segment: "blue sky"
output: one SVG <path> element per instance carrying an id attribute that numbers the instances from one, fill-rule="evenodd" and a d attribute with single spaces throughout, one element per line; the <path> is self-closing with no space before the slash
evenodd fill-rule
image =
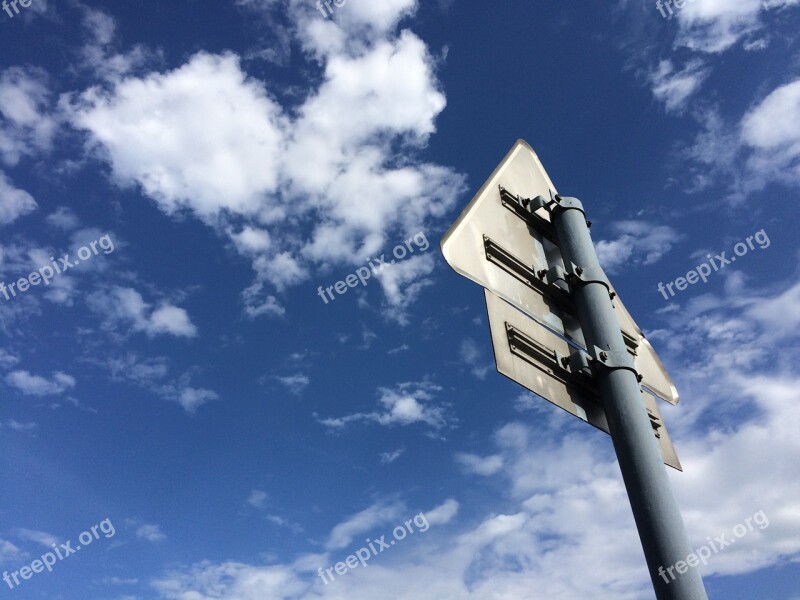
<path id="1" fill-rule="evenodd" d="M 695 548 L 763 511 L 768 520 L 713 556 L 702 569 L 711 598 L 797 600 L 800 587 L 798 340 L 800 301 L 797 192 L 800 185 L 800 14 L 797 0 L 693 1 L 664 18 L 653 2 L 591 3 L 353 0 L 320 11 L 311 0 L 142 1 L 106 2 L 34 0 L 0 13 L 0 275 L 8 295 L 0 289 L 0 454 L 4 476 L 0 501 L 0 567 L 11 574 L 95 526 L 92 544 L 1 593 L 11 598 L 187 600 L 278 598 L 653 598 L 650 581 L 609 438 L 495 373 L 482 290 L 447 267 L 439 251 L 439 239 L 515 141 L 524 137 L 535 149 L 561 193 L 581 197 L 589 212 L 598 253 L 622 298 L 669 368 L 683 399 L 677 407 L 661 406 L 685 471 L 669 473 Z M 317 574 L 422 513 L 428 526 L 326 585 Z M 754 241 L 737 260 L 667 299 L 657 289 L 750 237 Z M 408 256 L 326 303 L 318 293 L 407 242 Z"/>

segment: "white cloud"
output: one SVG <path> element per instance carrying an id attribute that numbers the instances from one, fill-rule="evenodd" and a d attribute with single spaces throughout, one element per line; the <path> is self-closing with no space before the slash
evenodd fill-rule
<path id="1" fill-rule="evenodd" d="M 187 312 L 183 309 L 170 305 L 162 305 L 153 311 L 150 315 L 144 330 L 149 334 L 154 335 L 161 333 L 167 333 L 175 336 L 194 337 L 197 333 L 196 327 L 192 324 Z"/>
<path id="2" fill-rule="evenodd" d="M 242 296 L 245 306 L 245 312 L 249 318 L 255 318 L 263 315 L 267 315 L 275 317 L 281 317 L 285 315 L 286 311 L 275 296 L 265 293 L 265 283 L 257 281 L 243 291 Z"/>
<path id="3" fill-rule="evenodd" d="M 252 490 L 247 500 L 247 504 L 255 508 L 260 509 L 265 508 L 268 495 L 265 491 L 261 490 Z"/>
<path id="4" fill-rule="evenodd" d="M 380 454 L 380 459 L 382 464 L 390 464 L 397 460 L 401 456 L 405 453 L 405 448 L 402 447 L 390 452 L 385 452 Z"/>
<path id="5" fill-rule="evenodd" d="M 690 187 L 693 191 L 705 189 L 719 179 L 724 179 L 730 192 L 729 200 L 735 203 L 742 203 L 752 193 L 761 189 L 774 182 L 793 187 L 800 186 L 800 129 L 795 124 L 800 122 L 800 80 L 796 79 L 774 89 L 748 111 L 738 123 L 726 122 L 715 109 L 700 112 L 700 120 L 703 128 L 685 154 L 693 175 Z"/>
<path id="6" fill-rule="evenodd" d="M 293 572 L 291 568 L 282 566 L 268 567 L 253 566 L 237 562 L 229 562 L 218 564 L 202 562 L 185 571 L 173 571 L 153 583 L 154 588 L 165 598 L 172 600 L 209 600 L 213 598 L 221 600 L 275 598 L 287 599 L 294 598 L 307 587 L 304 578 Z"/>
<path id="7" fill-rule="evenodd" d="M 397 232 L 420 230 L 428 221 L 443 217 L 464 188 L 464 178 L 447 168 L 415 160 L 414 156 L 435 130 L 435 119 L 446 106 L 426 44 L 410 32 L 393 33 L 398 21 L 416 10 L 415 0 L 393 0 L 349 6 L 333 20 L 326 20 L 304 3 L 294 2 L 290 10 L 299 39 L 323 66 L 322 83 L 295 107 L 278 106 L 265 85 L 245 74 L 236 56 L 199 53 L 175 71 L 120 79 L 109 92 L 96 87 L 75 98 L 69 108 L 74 125 L 87 131 L 98 156 L 110 162 L 114 178 L 123 185 L 137 185 L 168 214 L 186 210 L 230 236 L 238 250 L 254 262 L 255 282 L 242 294 L 248 316 L 280 316 L 286 311 L 267 286 L 279 292 L 308 279 L 315 265 L 324 268 L 332 264 L 361 264 Z M 434 264 L 432 258 L 407 261 L 382 280 L 390 317 L 405 323 L 407 306 L 416 298 Z M 245 2 L 247 9 L 266 10 L 273 4 Z"/>
<path id="8" fill-rule="evenodd" d="M 762 298 L 752 303 L 747 312 L 748 316 L 752 317 L 760 323 L 768 334 L 776 340 L 787 337 L 792 337 L 800 328 L 800 284 L 797 284 L 772 298 Z"/>
<path id="9" fill-rule="evenodd" d="M 352 423 L 363 422 L 373 422 L 385 426 L 405 426 L 413 424 L 425 424 L 436 430 L 443 429 L 449 422 L 444 407 L 433 403 L 434 395 L 442 389 L 438 386 L 427 382 L 409 382 L 398 385 L 394 388 L 379 387 L 379 402 L 382 406 L 382 410 L 368 413 L 357 413 L 337 418 L 320 419 L 320 423 L 332 429 L 341 429 Z"/>
<path id="10" fill-rule="evenodd" d="M 135 289 L 116 286 L 110 292 L 98 292 L 90 298 L 89 305 L 105 318 L 106 326 L 110 328 L 120 323 L 130 326 L 133 331 L 144 332 L 151 337 L 161 334 L 167 334 L 179 337 L 195 337 L 197 333 L 197 328 L 191 321 L 187 312 L 183 309 L 167 303 L 163 303 L 154 309 L 143 298 Z"/>
<path id="11" fill-rule="evenodd" d="M 695 0 L 687 2 L 682 9 L 676 9 L 676 14 L 680 24 L 680 32 L 676 41 L 676 46 L 684 46 L 704 53 L 720 53 L 729 49 L 740 40 L 758 33 L 763 26 L 761 14 L 769 10 L 778 10 L 797 5 L 799 0 L 738 0 L 734 2 L 726 0 Z"/>
<path id="12" fill-rule="evenodd" d="M 276 190 L 278 161 L 282 147 L 280 109 L 259 84 L 243 75 L 235 55 L 217 56 L 199 52 L 181 68 L 165 74 L 154 73 L 142 79 L 132 77 L 122 80 L 110 96 L 97 88 L 84 92 L 74 110 L 74 123 L 91 133 L 93 141 L 106 153 L 116 179 L 124 185 L 137 184 L 169 214 L 186 208 L 205 221 L 214 222 L 223 210 L 246 215 L 256 215 L 263 195 Z"/>
<path id="13" fill-rule="evenodd" d="M 465 471 L 483 476 L 490 476 L 499 472 L 503 467 L 503 457 L 499 454 L 483 457 L 474 454 L 464 453 L 457 453 L 455 457 L 456 461 L 463 467 Z"/>
<path id="14" fill-rule="evenodd" d="M 405 508 L 402 503 L 387 503 L 379 502 L 349 517 L 344 521 L 336 525 L 331 532 L 325 545 L 328 550 L 346 548 L 354 539 L 362 534 L 371 533 L 380 526 L 395 521 L 401 517 Z"/>
<path id="15" fill-rule="evenodd" d="M 800 118 L 800 78 L 775 89 L 756 106 L 745 115 L 741 123 L 741 135 L 742 143 L 753 151 L 747 162 L 750 171 L 764 180 L 774 177 L 788 184 L 800 185 Z"/>
<path id="16" fill-rule="evenodd" d="M 385 295 L 385 302 L 383 308 L 383 313 L 385 317 L 396 322 L 401 325 L 407 325 L 409 321 L 408 308 L 419 296 L 424 289 L 433 283 L 429 276 L 433 271 L 436 265 L 436 260 L 433 254 L 415 256 L 394 264 L 380 271 L 377 275 Z"/>
<path id="17" fill-rule="evenodd" d="M 442 504 L 424 513 L 431 526 L 447 524 L 456 516 L 459 510 L 460 506 L 459 502 L 453 499 L 448 499 Z"/>
<path id="18" fill-rule="evenodd" d="M 295 395 L 300 395 L 306 387 L 310 384 L 310 380 L 307 376 L 300 373 L 287 376 L 276 376 L 275 379 L 285 386 L 289 392 Z"/>
<path id="19" fill-rule="evenodd" d="M 19 361 L 19 357 L 12 353 L 4 349 L 0 348 L 0 368 L 9 368 L 15 366 Z"/>
<path id="20" fill-rule="evenodd" d="M 657 67 L 650 75 L 650 82 L 653 94 L 656 99 L 664 103 L 667 112 L 679 112 L 684 109 L 690 97 L 695 94 L 710 73 L 710 71 L 701 60 L 692 59 L 683 68 L 677 72 L 671 60 L 662 60 Z"/>
<path id="21" fill-rule="evenodd" d="M 167 400 L 179 403 L 188 413 L 193 414 L 198 408 L 207 403 L 218 399 L 219 395 L 212 390 L 194 387 L 191 382 L 191 375 L 186 372 L 173 381 L 165 380 L 169 373 L 168 361 L 164 357 L 148 358 L 143 358 L 132 351 L 124 355 L 107 358 L 96 363 L 109 370 L 113 381 L 127 381 L 139 386 Z"/>
<path id="22" fill-rule="evenodd" d="M 116 22 L 109 14 L 101 10 L 80 4 L 79 7 L 82 12 L 82 22 L 87 41 L 80 51 L 82 66 L 102 78 L 111 81 L 116 81 L 154 58 L 154 54 L 141 45 L 136 46 L 129 53 L 115 53 L 113 48 L 116 31 Z"/>
<path id="23" fill-rule="evenodd" d="M 60 206 L 54 212 L 47 216 L 46 221 L 52 226 L 66 231 L 70 231 L 76 229 L 80 226 L 80 222 L 76 214 L 68 207 Z"/>
<path id="24" fill-rule="evenodd" d="M 46 152 L 51 149 L 58 124 L 57 120 L 50 114 L 50 93 L 47 87 L 47 78 L 43 71 L 35 69 L 24 69 L 19 66 L 4 70 L 0 76 L 0 153 L 0 159 L 9 166 L 14 166 L 24 157 Z"/>
<path id="25" fill-rule="evenodd" d="M 671 227 L 658 225 L 639 220 L 630 220 L 613 223 L 612 230 L 618 235 L 615 239 L 598 241 L 595 245 L 600 263 L 604 270 L 610 273 L 616 272 L 624 265 L 632 266 L 641 264 L 646 265 L 654 264 L 672 249 L 673 245 L 680 241 L 684 237 Z"/>
<path id="26" fill-rule="evenodd" d="M 35 200 L 28 192 L 14 187 L 4 172 L 0 170 L 0 225 L 6 225 L 11 223 L 20 217 L 33 212 L 38 206 Z"/>
<path id="27" fill-rule="evenodd" d="M 178 390 L 176 399 L 187 412 L 194 413 L 201 406 L 211 401 L 218 399 L 219 395 L 215 392 L 211 390 L 186 386 Z"/>
<path id="28" fill-rule="evenodd" d="M 34 422 L 19 422 L 11 418 L 7 423 L 8 428 L 15 431 L 29 432 L 35 430 L 38 426 L 38 424 Z"/>
<path id="29" fill-rule="evenodd" d="M 469 368 L 471 373 L 477 378 L 482 380 L 485 379 L 488 373 L 493 370 L 494 364 L 486 359 L 483 352 L 475 341 L 469 338 L 462 340 L 459 350 L 459 356 L 462 363 Z"/>
<path id="30" fill-rule="evenodd" d="M 27 555 L 11 542 L 0 538 L 0 565 L 12 564 L 18 562 L 27 557 Z"/>
<path id="31" fill-rule="evenodd" d="M 166 535 L 160 530 L 160 526 L 156 524 L 142 524 L 136 528 L 136 537 L 152 543 L 157 543 L 166 540 Z"/>
<path id="32" fill-rule="evenodd" d="M 5 380 L 7 384 L 17 389 L 21 392 L 26 395 L 44 396 L 49 395 L 59 395 L 72 388 L 76 385 L 76 381 L 74 377 L 59 371 L 54 373 L 50 379 L 38 375 L 34 375 L 27 371 L 23 370 L 17 370 L 6 375 Z"/>
<path id="33" fill-rule="evenodd" d="M 46 532 L 33 530 L 23 528 L 19 528 L 14 531 L 18 537 L 26 541 L 31 541 L 49 549 L 54 544 L 58 543 L 59 539 L 55 536 Z"/>
<path id="34" fill-rule="evenodd" d="M 588 597 L 636 600 L 652 593 L 647 568 L 609 437 L 570 417 L 567 428 L 553 408 L 534 424 L 508 423 L 497 430 L 493 441 L 502 465 L 487 487 L 504 498 L 502 512 L 485 505 L 481 514 L 462 518 L 446 530 L 437 530 L 434 525 L 452 521 L 460 505 L 453 499 L 425 514 L 431 524 L 430 532 L 393 548 L 393 561 L 389 566 L 375 560 L 368 569 L 355 569 L 328 587 L 317 580 L 316 568 L 335 562 L 338 551 L 268 566 L 202 563 L 186 571 L 169 574 L 158 583 L 163 598 L 171 600 L 202 595 L 227 599 L 268 594 L 272 598 L 343 598 L 360 600 L 382 595 L 386 589 L 403 589 L 399 597 L 410 600 L 522 598 L 535 588 L 541 597 L 569 600 Z M 674 368 L 684 398 L 678 409 L 665 414 L 685 471 L 669 473 L 695 549 L 723 532 L 731 539 L 733 528 L 763 510 L 770 526 L 755 529 L 699 567 L 704 575 L 738 575 L 769 566 L 792 564 L 800 555 L 800 513 L 795 509 L 800 483 L 795 475 L 800 449 L 795 423 L 800 422 L 800 405 L 795 401 L 799 384 L 794 357 L 800 329 L 793 326 L 800 312 L 796 282 L 782 293 L 769 295 L 740 288 L 700 307 L 670 313 L 670 343 L 665 356 Z M 405 514 L 401 504 L 377 503 L 338 524 L 328 541 L 328 548 L 345 548 Z M 783 311 L 789 320 L 781 344 L 774 344 L 771 313 Z M 760 310 L 759 304 L 771 298 L 774 303 Z M 481 457 L 466 462 L 482 464 Z M 761 350 L 750 355 L 748 347 Z"/>
<path id="35" fill-rule="evenodd" d="M 227 232 L 233 240 L 238 250 L 244 254 L 252 254 L 256 255 L 268 251 L 272 246 L 272 238 L 266 230 L 250 226 L 245 226 L 241 231 L 235 234 L 231 231 Z"/>

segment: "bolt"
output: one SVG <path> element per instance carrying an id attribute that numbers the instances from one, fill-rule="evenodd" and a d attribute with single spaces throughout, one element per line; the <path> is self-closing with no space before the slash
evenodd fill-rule
<path id="1" fill-rule="evenodd" d="M 581 276 L 583 273 L 584 272 L 582 267 L 578 267 L 575 269 L 575 273 L 579 276 Z"/>
<path id="2" fill-rule="evenodd" d="M 605 351 L 601 351 L 599 355 L 600 360 L 604 361 L 603 362 L 607 361 L 608 357 L 608 355 Z"/>

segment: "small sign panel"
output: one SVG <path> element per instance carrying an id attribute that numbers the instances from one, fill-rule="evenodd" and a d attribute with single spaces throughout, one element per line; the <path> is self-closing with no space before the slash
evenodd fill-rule
<path id="1" fill-rule="evenodd" d="M 595 427 L 609 433 L 609 426 L 597 391 L 589 373 L 565 365 L 561 359 L 568 357 L 575 352 L 575 348 L 569 343 L 490 291 L 485 289 L 488 316 L 497 369 L 501 373 L 529 390 Z M 642 396 L 644 406 L 648 410 L 664 463 L 678 470 L 682 469 L 673 445 L 662 419 L 655 397 L 643 391 Z"/>

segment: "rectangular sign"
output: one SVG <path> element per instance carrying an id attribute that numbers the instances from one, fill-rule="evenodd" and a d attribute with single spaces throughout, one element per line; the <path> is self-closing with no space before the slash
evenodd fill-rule
<path id="1" fill-rule="evenodd" d="M 575 364 L 565 365 L 563 359 L 570 357 L 577 350 L 568 341 L 548 329 L 490 291 L 485 289 L 488 317 L 497 368 L 499 372 L 538 395 L 586 422 L 608 433 L 609 427 L 598 393 L 587 369 Z M 678 470 L 682 469 L 673 445 L 664 425 L 655 397 L 642 390 L 642 400 L 650 416 L 664 463 Z"/>

